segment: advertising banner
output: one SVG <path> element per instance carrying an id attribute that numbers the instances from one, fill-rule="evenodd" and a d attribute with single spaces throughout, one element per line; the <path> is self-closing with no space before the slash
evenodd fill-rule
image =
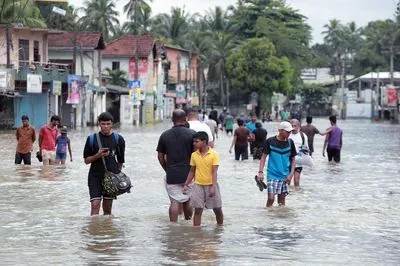
<path id="1" fill-rule="evenodd" d="M 85 100 L 86 96 L 87 76 L 69 75 L 67 81 L 68 79 L 68 95 L 66 103 L 69 104 L 74 104 L 74 105 L 78 104 L 83 100 Z"/>
<path id="2" fill-rule="evenodd" d="M 61 96 L 62 90 L 62 82 L 57 80 L 53 80 L 52 85 L 52 91 L 53 95 Z"/>
<path id="3" fill-rule="evenodd" d="M 181 104 L 186 103 L 186 93 L 185 86 L 182 84 L 178 84 L 176 87 L 176 104 Z"/>
<path id="4" fill-rule="evenodd" d="M 42 93 L 42 77 L 41 75 L 31 74 L 27 74 L 27 92 L 30 93 Z"/>
<path id="5" fill-rule="evenodd" d="M 140 105 L 140 101 L 142 97 L 141 82 L 139 81 L 129 81 L 128 85 L 129 89 L 129 99 L 131 103 L 131 105 L 138 106 L 136 105 Z"/>
<path id="6" fill-rule="evenodd" d="M 13 91 L 14 91 L 15 86 L 14 71 L 11 69 L 0 69 L 0 92 Z"/>
<path id="7" fill-rule="evenodd" d="M 147 59 L 139 59 L 138 66 L 138 77 L 140 82 L 141 94 L 143 98 L 145 94 L 146 91 L 147 93 L 148 85 L 148 69 L 149 65 Z M 129 62 L 129 80 L 135 80 L 135 72 L 136 68 L 135 61 L 136 63 L 135 58 L 131 58 Z M 145 100 L 143 99 L 145 98 L 141 99 L 139 100 Z"/>
<path id="8" fill-rule="evenodd" d="M 396 107 L 397 105 L 397 89 L 393 87 L 389 87 L 391 88 L 386 88 L 384 96 L 384 105 L 387 106 Z"/>

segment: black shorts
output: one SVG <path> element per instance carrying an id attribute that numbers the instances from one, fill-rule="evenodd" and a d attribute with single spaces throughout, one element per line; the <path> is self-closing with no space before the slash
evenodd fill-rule
<path id="1" fill-rule="evenodd" d="M 235 145 L 235 160 L 239 160 L 241 156 L 242 160 L 247 160 L 248 158 L 248 149 L 247 145 L 246 147 L 236 147 Z"/>
<path id="2" fill-rule="evenodd" d="M 115 197 L 107 196 L 104 192 L 103 190 L 102 181 L 104 179 L 97 175 L 89 174 L 88 179 L 88 184 L 90 197 L 90 201 L 97 200 L 105 199 L 112 200 L 117 198 Z"/>
<path id="3" fill-rule="evenodd" d="M 17 152 L 16 151 L 15 158 L 15 164 L 21 164 L 23 160 L 24 164 L 25 165 L 31 165 L 31 152 L 26 153 L 24 154 Z"/>
<path id="4" fill-rule="evenodd" d="M 303 168 L 304 167 L 295 167 L 295 172 L 298 172 L 300 174 L 302 172 Z"/>
<path id="5" fill-rule="evenodd" d="M 229 133 L 233 133 L 233 129 L 226 129 L 226 133 L 229 134 Z"/>
<path id="6" fill-rule="evenodd" d="M 327 150 L 328 160 L 331 161 L 332 161 L 332 159 L 336 162 L 340 162 L 340 154 L 341 150 L 337 148 L 332 148 L 328 147 Z"/>

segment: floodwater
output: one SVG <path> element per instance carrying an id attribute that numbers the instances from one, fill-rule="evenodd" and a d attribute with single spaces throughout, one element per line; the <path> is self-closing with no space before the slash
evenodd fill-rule
<path id="1" fill-rule="evenodd" d="M 258 171 L 258 161 L 235 162 L 232 154 L 227 153 L 232 139 L 224 135 L 219 138 L 216 149 L 220 152 L 222 165 L 219 170 L 219 180 L 222 194 L 225 225 L 221 228 L 216 227 L 212 211 L 205 212 L 202 228 L 193 228 L 189 222 L 181 220 L 176 225 L 168 222 L 168 198 L 163 185 L 163 172 L 158 164 L 155 149 L 160 133 L 169 127 L 169 123 L 143 128 L 128 128 L 119 130 L 127 140 L 125 172 L 133 179 L 134 187 L 131 194 L 122 195 L 114 202 L 113 217 L 89 218 L 90 207 L 87 184 L 88 167 L 83 163 L 82 152 L 85 139 L 91 129 L 68 133 L 72 141 L 74 160 L 65 167 L 53 167 L 43 168 L 34 157 L 32 166 L 13 166 L 15 143 L 13 132 L 2 132 L 0 140 L 0 152 L 2 159 L 0 167 L 0 265 L 268 265 L 400 265 L 400 191 L 399 186 L 400 126 L 387 124 L 377 124 L 362 120 L 350 120 L 337 123 L 344 129 L 344 144 L 341 164 L 329 163 L 321 154 L 323 138 L 316 135 L 315 145 L 314 168 L 303 170 L 300 190 L 291 192 L 286 201 L 288 207 L 265 209 L 265 194 L 260 192 L 254 183 L 254 176 Z M 277 122 L 265 123 L 270 137 L 276 133 Z M 328 127 L 328 119 L 317 119 L 315 123 L 320 130 Z"/>

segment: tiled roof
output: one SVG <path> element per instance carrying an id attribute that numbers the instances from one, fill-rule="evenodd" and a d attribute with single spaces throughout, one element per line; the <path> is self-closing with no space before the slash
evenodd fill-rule
<path id="1" fill-rule="evenodd" d="M 134 56 L 136 51 L 136 46 L 137 40 L 139 45 L 138 50 L 139 57 L 147 57 L 153 49 L 155 39 L 149 34 L 139 36 L 131 35 L 124 36 L 111 42 L 107 44 L 106 48 L 103 52 L 103 56 Z"/>
<path id="2" fill-rule="evenodd" d="M 77 47 L 97 49 L 104 49 L 105 47 L 103 37 L 101 32 L 78 32 L 76 37 L 77 39 Z M 55 35 L 49 35 L 48 40 L 48 44 L 49 48 L 73 48 L 73 40 L 75 32 L 64 32 L 63 34 Z"/>

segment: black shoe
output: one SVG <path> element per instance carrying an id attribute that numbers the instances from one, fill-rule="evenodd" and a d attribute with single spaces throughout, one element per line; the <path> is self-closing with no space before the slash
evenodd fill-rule
<path id="1" fill-rule="evenodd" d="M 256 183 L 260 191 L 262 192 L 266 186 L 264 183 L 264 182 L 258 180 L 258 176 L 256 174 L 255 179 Z"/>

